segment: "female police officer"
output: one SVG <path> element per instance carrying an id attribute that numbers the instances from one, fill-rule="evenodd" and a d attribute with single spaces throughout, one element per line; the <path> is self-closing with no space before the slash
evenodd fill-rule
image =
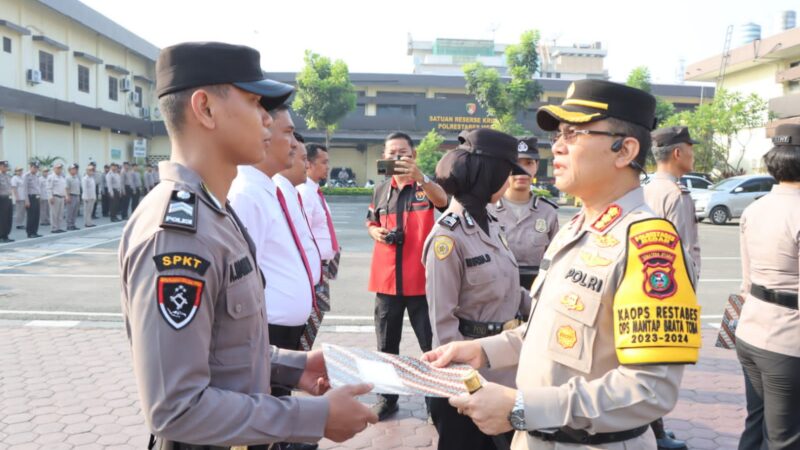
<path id="1" fill-rule="evenodd" d="M 496 220 L 487 211 L 487 204 L 498 200 L 506 189 L 509 174 L 527 174 L 516 162 L 518 141 L 512 136 L 491 129 L 476 129 L 463 132 L 459 137 L 459 147 L 445 155 L 436 168 L 437 181 L 453 198 L 448 209 L 432 230 L 425 243 L 423 254 L 427 278 L 426 287 L 434 347 L 450 342 L 484 337 L 496 334 L 517 324 L 515 318 L 528 297 L 527 292 L 519 287 L 519 273 L 516 261 Z M 430 403 L 431 415 L 439 433 L 439 449 L 480 449 L 493 448 L 492 438 L 482 433 L 468 417 L 460 415 L 445 399 L 435 399 Z M 513 386 L 513 371 L 490 374 L 489 379 L 509 386 Z M 524 305 L 525 315 L 529 305 Z"/>
<path id="2" fill-rule="evenodd" d="M 739 444 L 739 449 L 800 449 L 800 418 L 797 414 L 797 406 L 800 401 L 800 316 L 798 310 L 798 295 L 800 258 L 800 125 L 787 124 L 778 126 L 773 141 L 775 146 L 763 157 L 768 171 L 779 182 L 771 192 L 748 207 L 740 220 L 743 290 L 747 295 L 736 333 L 736 348 L 746 379 L 747 416 L 744 431 Z"/>

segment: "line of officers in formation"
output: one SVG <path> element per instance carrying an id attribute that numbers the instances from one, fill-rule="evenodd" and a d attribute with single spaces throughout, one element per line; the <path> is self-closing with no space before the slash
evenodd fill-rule
<path id="1" fill-rule="evenodd" d="M 441 449 L 654 449 L 658 444 L 649 424 L 671 411 L 677 401 L 685 365 L 697 362 L 701 345 L 700 314 L 696 293 L 699 269 L 699 247 L 685 225 L 648 205 L 654 197 L 644 191 L 639 180 L 654 138 L 656 98 L 642 91 L 603 80 L 579 80 L 571 85 L 562 104 L 542 106 L 535 117 L 540 128 L 553 134 L 553 167 L 558 189 L 582 200 L 583 209 L 551 236 L 549 223 L 533 222 L 534 231 L 548 230 L 548 241 L 531 284 L 520 285 L 520 265 L 498 220 L 486 207 L 503 199 L 510 177 L 530 175 L 520 163 L 520 153 L 533 153 L 528 143 L 492 129 L 469 130 L 459 135 L 459 146 L 443 155 L 432 181 L 449 196 L 449 205 L 426 239 L 423 254 L 434 348 L 421 357 L 436 368 L 463 362 L 481 371 L 481 388 L 469 394 L 440 400 L 435 419 Z M 186 43 L 162 49 L 156 64 L 156 90 L 172 145 L 170 170 L 125 227 L 119 250 L 123 313 L 143 412 L 151 433 L 150 449 L 268 449 L 276 442 L 315 442 L 323 437 L 345 441 L 378 420 L 378 415 L 356 399 L 373 388 L 368 383 L 331 388 L 321 350 L 298 352 L 269 346 L 264 290 L 271 277 L 260 270 L 253 240 L 227 199 L 238 167 L 260 163 L 270 148 L 269 112 L 284 104 L 293 88 L 265 78 L 257 50 L 221 43 Z M 656 138 L 666 181 L 661 206 L 680 204 L 688 197 L 675 183 L 680 171 L 689 171 L 676 160 L 692 153 L 685 129 L 666 129 Z M 272 385 L 299 388 L 311 396 L 272 396 Z M 428 205 L 416 192 L 408 211 Z M 513 220 L 525 206 L 507 205 Z"/>
<path id="2" fill-rule="evenodd" d="M 0 164 L 0 243 L 14 242 L 8 237 L 13 227 L 26 230 L 28 238 L 42 237 L 38 234 L 39 226 L 50 226 L 53 234 L 77 230 L 77 219 L 83 206 L 84 227 L 90 228 L 95 226 L 93 220 L 98 218 L 97 208 L 100 204 L 102 217 L 111 217 L 112 222 L 127 219 L 129 213 L 137 207 L 139 199 L 155 187 L 159 181 L 158 167 L 148 163 L 143 174 L 136 163 L 123 162 L 121 169 L 119 163 L 105 164 L 103 172 L 96 171 L 96 162 L 89 162 L 82 177 L 79 173 L 80 167 L 77 163 L 70 165 L 64 174 L 64 163 L 56 162 L 52 167 L 52 173 L 48 167 L 41 167 L 39 162 L 30 162 L 28 171 L 24 172 L 22 167 L 17 167 L 11 175 L 8 161 L 2 160 Z"/>

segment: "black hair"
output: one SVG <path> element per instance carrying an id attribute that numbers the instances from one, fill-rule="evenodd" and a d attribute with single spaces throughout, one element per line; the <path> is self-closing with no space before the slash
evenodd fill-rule
<path id="1" fill-rule="evenodd" d="M 307 160 L 310 162 L 314 162 L 320 152 L 328 152 L 328 149 L 324 145 L 316 143 L 311 143 L 306 146 L 307 154 Z"/>
<path id="2" fill-rule="evenodd" d="M 276 117 L 277 113 L 284 111 L 289 111 L 290 109 L 288 103 L 284 103 L 268 111 L 271 116 L 274 119 Z"/>
<path id="3" fill-rule="evenodd" d="M 227 96 L 229 85 L 225 84 L 220 84 L 216 85 L 212 85 L 197 87 L 175 92 L 162 96 L 159 100 L 159 109 L 169 132 L 174 133 L 180 132 L 185 122 L 185 111 L 190 101 L 192 95 L 198 90 L 203 89 L 223 98 Z"/>
<path id="4" fill-rule="evenodd" d="M 800 181 L 800 146 L 775 146 L 762 157 L 770 175 L 779 182 L 796 182 Z"/>
<path id="5" fill-rule="evenodd" d="M 412 149 L 415 147 L 412 139 L 408 134 L 401 132 L 392 132 L 385 138 L 385 142 L 392 140 L 398 139 L 402 139 L 406 140 L 409 145 Z"/>
<path id="6" fill-rule="evenodd" d="M 640 143 L 639 153 L 633 161 L 643 167 L 646 163 L 647 157 L 652 144 L 652 140 L 651 131 L 640 125 L 634 123 L 611 117 L 606 120 L 614 131 L 635 139 Z"/>
<path id="7" fill-rule="evenodd" d="M 295 139 L 299 142 L 305 144 L 305 140 L 303 136 L 299 133 L 295 131 L 293 133 Z"/>

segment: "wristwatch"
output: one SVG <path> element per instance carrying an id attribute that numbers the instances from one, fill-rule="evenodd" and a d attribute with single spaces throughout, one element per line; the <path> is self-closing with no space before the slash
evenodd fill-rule
<path id="1" fill-rule="evenodd" d="M 513 429 L 520 431 L 525 431 L 526 429 L 524 409 L 524 402 L 522 392 L 521 390 L 517 390 L 515 402 L 512 410 L 508 417 L 509 421 Z"/>
<path id="2" fill-rule="evenodd" d="M 423 174 L 423 184 L 427 184 L 431 182 L 431 179 L 425 174 Z"/>

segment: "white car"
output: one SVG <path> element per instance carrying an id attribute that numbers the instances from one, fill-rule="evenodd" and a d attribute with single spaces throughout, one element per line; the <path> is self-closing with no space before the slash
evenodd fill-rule
<path id="1" fill-rule="evenodd" d="M 770 175 L 746 175 L 729 178 L 709 187 L 707 191 L 699 191 L 691 193 L 695 206 L 695 214 L 698 221 L 708 218 L 716 225 L 724 224 L 731 219 L 740 217 L 747 206 L 770 191 L 776 182 Z"/>

